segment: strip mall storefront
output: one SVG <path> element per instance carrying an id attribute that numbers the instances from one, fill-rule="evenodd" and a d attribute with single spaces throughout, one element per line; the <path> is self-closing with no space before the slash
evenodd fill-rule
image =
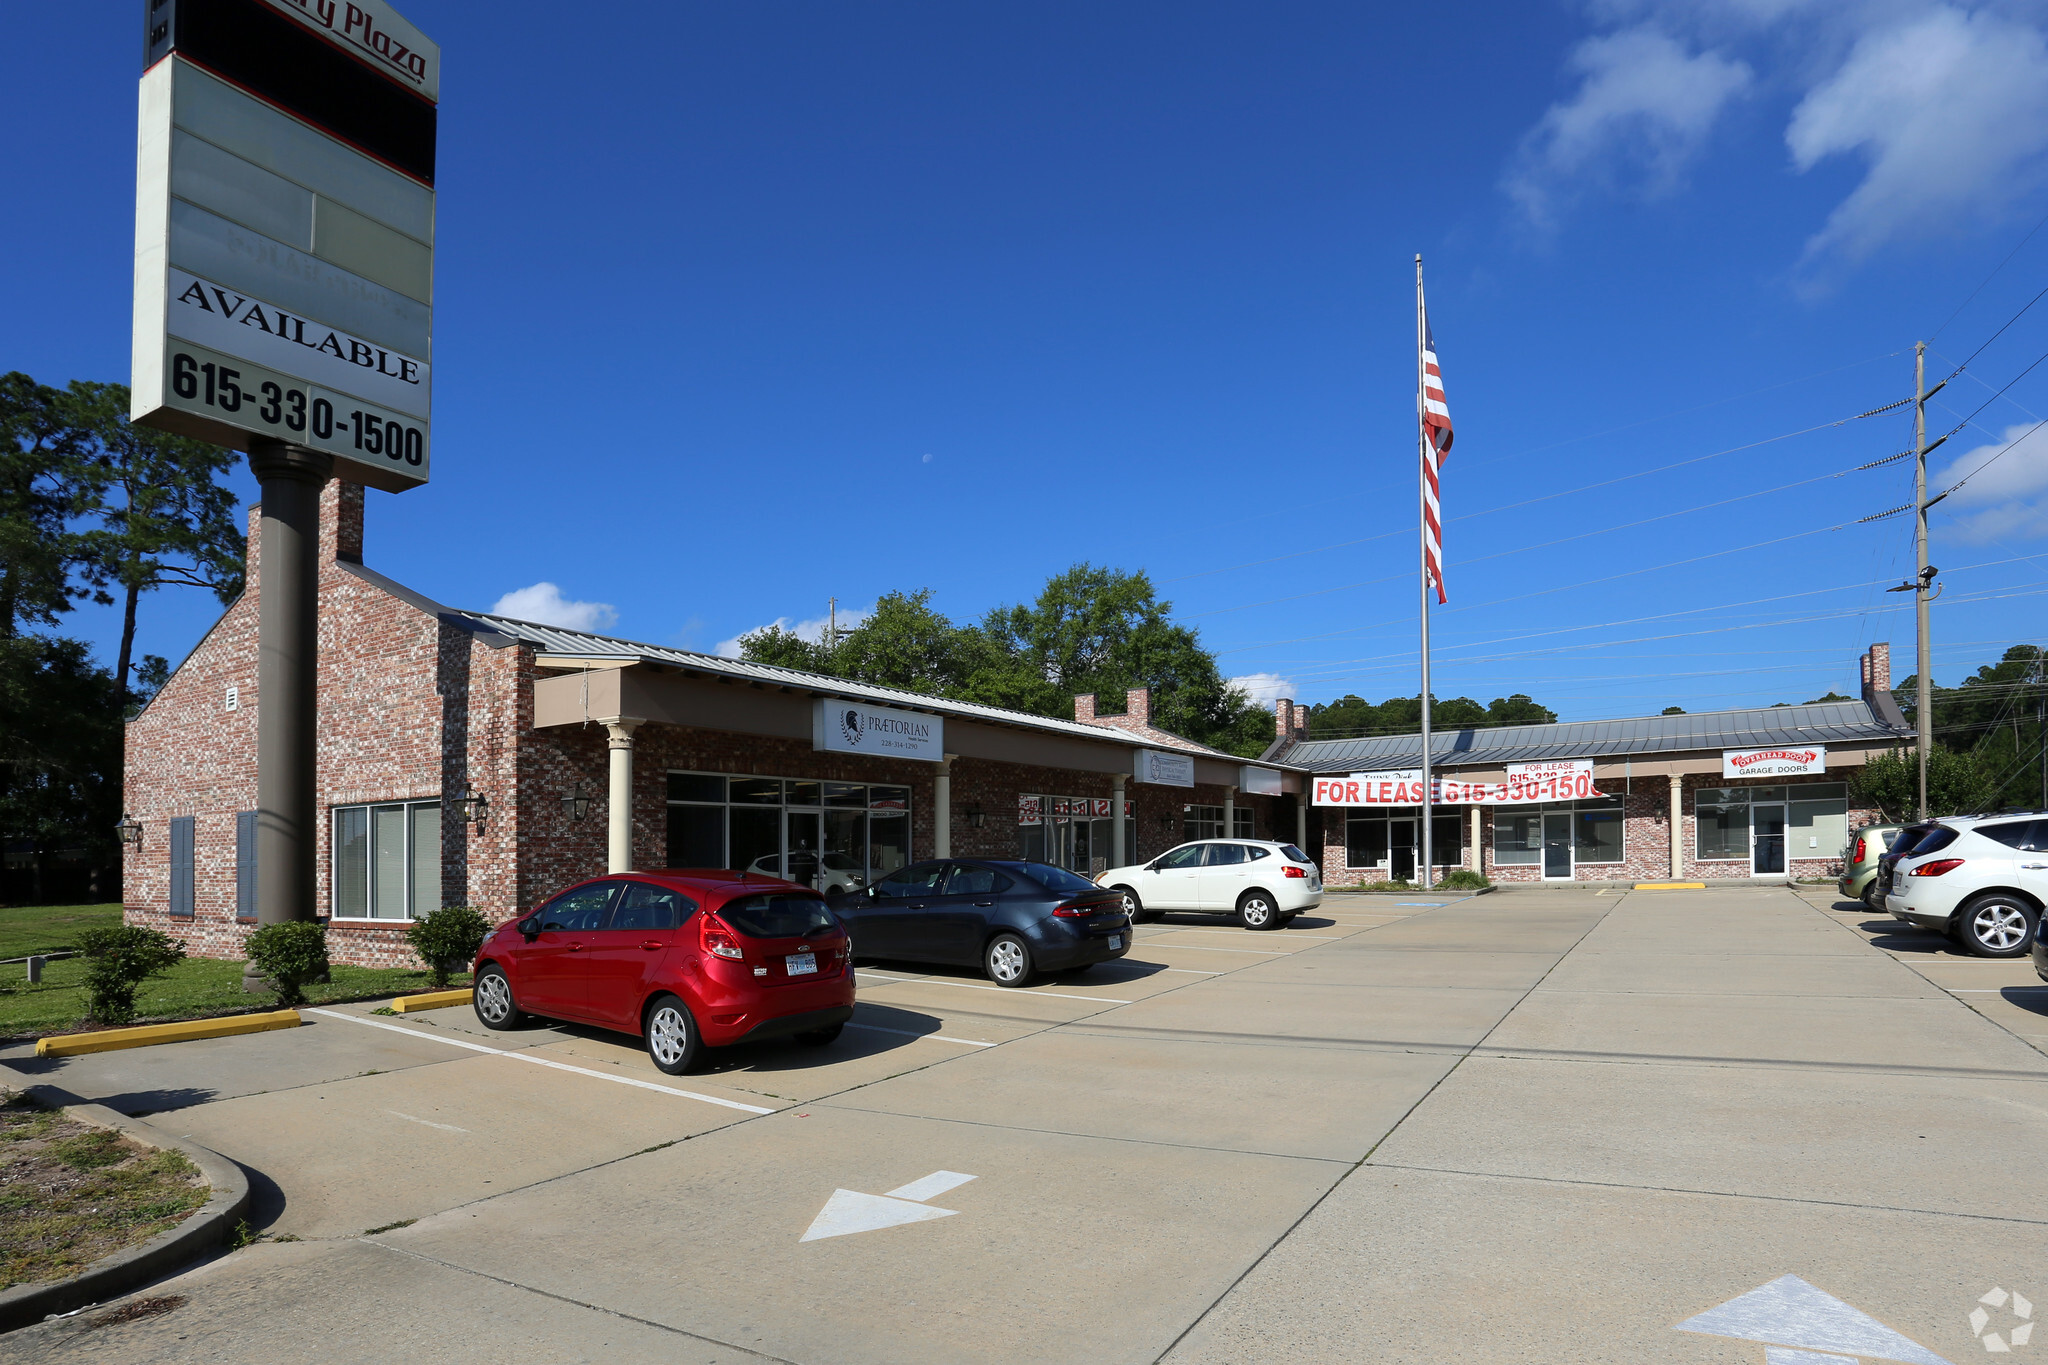
<path id="1" fill-rule="evenodd" d="M 1499 882 L 1597 882 L 1822 877 L 1838 863 L 1851 829 L 1877 817 L 1854 803 L 1847 777 L 1872 754 L 1889 750 L 1908 738 L 1902 725 L 1880 718 L 1867 702 L 1842 702 L 1754 711 L 1453 733 L 1439 738 L 1431 817 L 1431 859 L 1439 871 L 1466 867 Z M 1309 840 L 1331 885 L 1415 879 L 1422 855 L 1422 786 L 1419 766 L 1349 766 L 1382 754 L 1413 759 L 1420 736 L 1278 744 L 1266 757 L 1308 767 L 1315 828 Z M 1578 747 L 1582 756 L 1474 763 L 1487 746 L 1510 754 Z M 1603 741 L 1629 753 L 1584 754 L 1602 745 Z M 1712 749 L 1694 747 L 1702 737 L 1724 741 Z"/>

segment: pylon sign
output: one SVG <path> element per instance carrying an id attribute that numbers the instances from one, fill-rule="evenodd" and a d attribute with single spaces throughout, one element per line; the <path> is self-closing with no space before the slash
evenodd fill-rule
<path id="1" fill-rule="evenodd" d="M 440 50 L 381 0 L 143 0 L 147 23 L 139 115 L 131 420 L 242 450 L 265 437 L 321 450 L 345 462 L 345 478 L 394 492 L 425 483 L 429 472 L 435 149 Z"/>

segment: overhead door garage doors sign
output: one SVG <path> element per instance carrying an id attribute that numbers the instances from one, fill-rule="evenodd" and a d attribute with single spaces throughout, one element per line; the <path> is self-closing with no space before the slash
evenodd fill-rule
<path id="1" fill-rule="evenodd" d="M 1823 773 L 1826 767 L 1826 752 L 1824 746 L 1796 747 L 1723 751 L 1723 778 L 1805 775 Z"/>
<path id="2" fill-rule="evenodd" d="M 268 439 L 321 451 L 345 462 L 343 478 L 395 492 L 427 482 L 430 444 L 434 174 L 440 50 L 380 0 L 339 5 L 295 0 L 180 0 L 147 6 L 146 64 L 140 94 L 130 419 L 244 451 Z"/>
<path id="3" fill-rule="evenodd" d="M 943 718 L 931 714 L 821 698 L 814 710 L 814 748 L 821 751 L 854 753 L 937 762 L 944 760 Z"/>

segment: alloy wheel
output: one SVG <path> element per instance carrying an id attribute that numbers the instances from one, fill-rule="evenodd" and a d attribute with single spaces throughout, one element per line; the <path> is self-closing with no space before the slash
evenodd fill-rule
<path id="1" fill-rule="evenodd" d="M 489 1023 L 503 1022 L 512 1009 L 512 1001 L 508 983 L 502 975 L 494 971 L 485 974 L 476 984 L 476 1000 L 480 1012 Z"/>
<path id="2" fill-rule="evenodd" d="M 1986 949 L 2001 953 L 2011 952 L 2026 944 L 2030 927 L 2025 916 L 2017 907 L 2006 903 L 1994 902 L 1983 906 L 1973 913 L 1970 920 L 1970 931 L 1973 938 Z"/>
<path id="3" fill-rule="evenodd" d="M 686 1052 L 689 1039 L 689 1022 L 675 1005 L 661 1005 L 650 1016 L 648 1031 L 649 1047 L 657 1061 L 669 1066 L 677 1065 Z"/>
<path id="4" fill-rule="evenodd" d="M 1264 928 L 1271 920 L 1273 915 L 1271 903 L 1261 895 L 1255 894 L 1246 897 L 1240 906 L 1240 917 L 1246 928 Z"/>

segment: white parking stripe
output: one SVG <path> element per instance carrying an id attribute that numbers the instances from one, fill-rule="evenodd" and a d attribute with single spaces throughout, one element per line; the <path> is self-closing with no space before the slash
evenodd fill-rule
<path id="1" fill-rule="evenodd" d="M 411 1037 L 437 1042 L 491 1055 L 503 1057 L 612 1082 L 687 1098 L 758 1115 L 775 1113 L 773 1109 L 688 1091 L 622 1075 L 614 1075 L 533 1056 L 523 1051 L 508 1050 L 367 1019 L 327 1009 L 303 1008 L 303 1012 L 389 1031 Z"/>
<path id="2" fill-rule="evenodd" d="M 1196 932 L 1212 934 L 1237 934 L 1243 931 L 1197 928 L 1192 927 L 1184 928 L 1167 926 L 1161 932 L 1172 933 Z M 1283 929 L 1278 931 L 1290 939 L 1314 939 L 1328 941 L 1336 941 L 1344 936 L 1326 936 L 1303 933 Z"/>
<path id="3" fill-rule="evenodd" d="M 994 1047 L 995 1043 L 964 1039 L 929 1033 L 918 1033 L 910 1031 L 849 1022 L 844 1026 L 852 1029 L 868 1031 L 921 1039 L 929 1039 L 962 1045 L 978 1047 Z"/>
<path id="4" fill-rule="evenodd" d="M 1146 938 L 1143 942 L 1161 948 L 1177 951 L 1202 951 L 1243 953 L 1263 955 L 1293 955 L 1286 951 L 1220 948 L 1196 945 L 1163 944 L 1152 938 Z"/>
<path id="5" fill-rule="evenodd" d="M 1039 997 L 1066 998 L 1097 1003 L 1130 1004 L 1135 1002 L 1125 1000 L 1068 994 L 1057 992 L 994 986 L 952 981 L 940 978 L 898 978 L 883 976 L 870 972 L 859 973 L 884 982 L 907 984 L 929 984 L 969 989 L 979 989 Z"/>

